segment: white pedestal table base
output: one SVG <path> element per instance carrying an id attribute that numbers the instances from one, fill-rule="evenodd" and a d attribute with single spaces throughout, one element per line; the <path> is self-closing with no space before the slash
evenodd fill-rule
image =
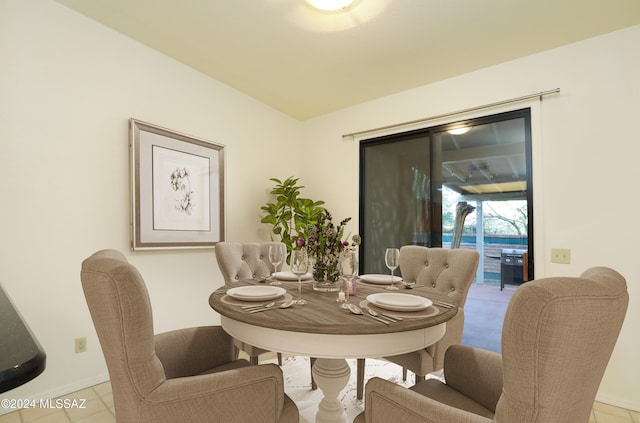
<path id="1" fill-rule="evenodd" d="M 277 351 L 288 354 L 318 357 L 312 370 L 318 388 L 322 390 L 324 397 L 320 402 L 316 419 L 316 423 L 346 423 L 346 415 L 343 405 L 338 399 L 339 394 L 347 385 L 351 371 L 344 358 L 372 357 L 370 358 L 391 356 L 419 350 L 440 340 L 446 331 L 446 324 L 442 323 L 413 330 L 386 333 L 345 335 L 337 334 L 321 334 L 309 332 L 299 332 L 258 326 L 243 322 L 221 315 L 221 324 L 225 331 L 234 338 L 268 351 Z"/>
<path id="2" fill-rule="evenodd" d="M 318 410 L 316 416 L 316 423 L 346 423 L 346 415 L 343 404 L 338 398 L 341 391 L 346 387 L 350 377 L 350 368 L 345 359 L 334 359 L 318 358 L 313 365 L 312 372 L 315 381 L 318 387 L 323 393 L 323 397 L 318 406 Z"/>

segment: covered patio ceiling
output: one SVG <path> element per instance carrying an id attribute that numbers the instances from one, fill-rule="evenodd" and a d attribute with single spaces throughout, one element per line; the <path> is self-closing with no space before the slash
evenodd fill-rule
<path id="1" fill-rule="evenodd" d="M 467 133 L 458 136 L 445 131 L 439 137 L 442 143 L 442 185 L 454 190 L 469 200 L 505 200 L 526 199 L 527 175 L 524 119 L 513 119 L 471 127 Z"/>

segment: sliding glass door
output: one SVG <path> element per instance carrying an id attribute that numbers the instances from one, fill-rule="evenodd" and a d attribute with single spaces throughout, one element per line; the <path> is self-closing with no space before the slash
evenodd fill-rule
<path id="1" fill-rule="evenodd" d="M 388 273 L 384 263 L 384 250 L 389 247 L 399 248 L 404 245 L 422 245 L 431 247 L 470 248 L 478 250 L 482 257 L 479 278 L 501 279 L 501 254 L 508 248 L 523 252 L 527 259 L 521 271 L 523 281 L 533 277 L 532 239 L 527 235 L 532 229 L 530 112 L 526 109 L 518 111 L 364 141 L 360 145 L 360 232 L 363 240 L 361 247 L 361 273 Z"/>

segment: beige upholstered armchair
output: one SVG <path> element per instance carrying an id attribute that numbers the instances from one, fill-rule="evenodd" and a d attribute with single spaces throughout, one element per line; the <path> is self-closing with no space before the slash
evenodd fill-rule
<path id="1" fill-rule="evenodd" d="M 476 251 L 467 249 L 456 249 L 430 248 L 419 246 L 403 246 L 400 251 L 399 264 L 404 282 L 409 283 L 413 282 L 435 292 L 446 294 L 452 303 L 459 307 L 458 314 L 451 320 L 447 322 L 446 333 L 442 339 L 433 345 L 418 351 L 384 358 L 403 367 L 403 379 L 406 379 L 406 373 L 407 369 L 415 373 L 416 383 L 424 379 L 426 374 L 443 369 L 444 353 L 449 346 L 461 343 L 462 339 L 464 323 L 464 307 L 469 289 L 475 277 L 480 257 Z"/>
<path id="2" fill-rule="evenodd" d="M 183 329 L 154 336 L 152 313 L 147 289 L 139 272 L 129 264 L 123 254 L 114 250 L 101 250 L 82 262 L 81 279 L 86 299 L 106 361 L 111 381 L 116 417 L 119 423 L 148 423 L 263 422 L 299 422 L 298 407 L 284 394 L 282 372 L 277 365 L 252 366 L 245 360 L 234 360 L 235 356 L 232 339 L 218 326 Z"/>
<path id="3" fill-rule="evenodd" d="M 587 422 L 600 383 L 623 323 L 628 303 L 628 296 L 625 278 L 609 268 L 598 267 L 587 270 L 579 278 L 557 277 L 528 282 L 517 289 L 508 306 L 502 331 L 502 355 L 478 349 L 458 345 L 450 347 L 445 354 L 444 373 L 446 384 L 431 378 L 409 389 L 374 377 L 367 383 L 365 412 L 355 419 L 354 423 L 418 422 L 511 423 L 519 422 L 540 423 L 583 423 Z"/>
<path id="4" fill-rule="evenodd" d="M 235 282 L 244 279 L 256 279 L 267 278 L 274 272 L 282 270 L 284 262 L 279 265 L 276 270 L 269 260 L 269 245 L 279 245 L 286 250 L 285 244 L 280 242 L 251 243 L 229 242 L 221 242 L 216 244 L 215 251 L 217 262 L 224 279 L 225 285 L 232 287 Z M 238 340 L 234 340 L 236 347 L 249 355 L 252 364 L 258 364 L 258 356 L 269 351 L 245 343 Z M 282 364 L 281 354 L 278 353 L 278 363 Z"/>

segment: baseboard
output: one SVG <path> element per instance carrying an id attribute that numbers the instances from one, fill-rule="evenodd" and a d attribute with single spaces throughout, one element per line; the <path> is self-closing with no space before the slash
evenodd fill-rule
<path id="1" fill-rule="evenodd" d="M 638 412 L 640 412 L 640 402 L 635 401 L 621 400 L 620 398 L 607 395 L 596 395 L 596 401 L 602 403 L 617 407 L 626 409 Z"/>

